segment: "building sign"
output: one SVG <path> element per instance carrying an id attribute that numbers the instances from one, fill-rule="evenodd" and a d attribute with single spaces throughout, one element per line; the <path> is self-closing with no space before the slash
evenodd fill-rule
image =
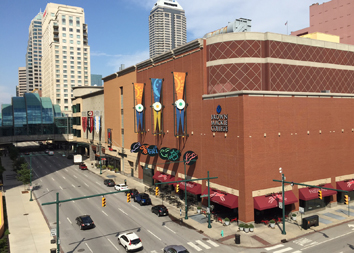
<path id="1" fill-rule="evenodd" d="M 216 110 L 217 112 L 217 114 L 212 114 L 211 117 L 211 131 L 214 132 L 228 132 L 228 114 L 220 114 L 221 112 L 221 107 L 219 104 Z"/>
<path id="2" fill-rule="evenodd" d="M 136 143 L 132 143 L 131 146 L 130 152 L 133 153 L 138 153 L 140 149 L 141 144 L 139 143 L 141 142 L 134 142 Z"/>
<path id="3" fill-rule="evenodd" d="M 108 128 L 107 131 L 107 137 L 108 145 L 111 146 L 112 146 L 112 129 Z"/>
<path id="4" fill-rule="evenodd" d="M 184 161 L 186 165 L 193 165 L 196 161 L 198 159 L 198 155 L 196 154 L 192 151 L 187 151 L 183 156 L 183 161 Z"/>
<path id="5" fill-rule="evenodd" d="M 150 145 L 147 150 L 147 151 L 149 155 L 149 156 L 153 156 L 157 155 L 159 151 L 156 145 Z"/>
<path id="6" fill-rule="evenodd" d="M 168 160 L 168 159 L 170 148 L 164 147 L 160 149 L 159 153 L 159 157 L 163 160 Z"/>
<path id="7" fill-rule="evenodd" d="M 177 161 L 179 159 L 180 155 L 180 150 L 174 149 L 170 149 L 168 157 L 169 162 L 170 161 Z"/>
<path id="8" fill-rule="evenodd" d="M 139 149 L 140 149 L 140 151 L 143 155 L 147 155 L 148 153 L 148 149 L 149 145 L 148 144 L 144 144 L 142 145 L 141 145 Z"/>

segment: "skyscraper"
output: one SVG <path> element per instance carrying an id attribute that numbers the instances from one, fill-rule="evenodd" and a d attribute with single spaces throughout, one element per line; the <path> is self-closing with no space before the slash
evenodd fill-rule
<path id="1" fill-rule="evenodd" d="M 24 93 L 26 93 L 27 89 L 26 88 L 26 67 L 19 67 L 18 70 L 18 86 L 16 88 L 16 96 L 19 97 L 23 97 Z"/>
<path id="2" fill-rule="evenodd" d="M 173 0 L 157 0 L 153 8 L 150 13 L 149 20 L 149 38 L 150 58 L 154 57 L 181 45 L 185 44 L 187 40 L 186 29 L 186 21 L 185 12 L 177 1 Z"/>
<path id="3" fill-rule="evenodd" d="M 26 92 L 31 92 L 36 89 L 40 91 L 42 82 L 41 75 L 41 66 L 42 44 L 42 19 L 43 13 L 39 12 L 32 20 L 29 27 L 29 35 L 27 48 L 26 55 Z"/>
<path id="4" fill-rule="evenodd" d="M 73 95 L 72 87 L 79 86 L 88 86 L 91 84 L 90 61 L 90 49 L 88 42 L 87 24 L 85 22 L 84 10 L 79 7 L 48 3 L 44 12 L 42 26 L 43 31 L 42 48 L 42 95 L 46 97 L 50 97 L 54 104 L 59 104 L 63 113 L 71 116 L 71 99 Z"/>

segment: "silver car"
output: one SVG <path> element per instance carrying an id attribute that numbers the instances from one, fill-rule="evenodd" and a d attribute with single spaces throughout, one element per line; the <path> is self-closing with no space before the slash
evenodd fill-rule
<path id="1" fill-rule="evenodd" d="M 168 245 L 170 246 L 166 246 L 163 250 L 163 253 L 189 253 L 189 252 L 184 246 L 180 245 Z"/>

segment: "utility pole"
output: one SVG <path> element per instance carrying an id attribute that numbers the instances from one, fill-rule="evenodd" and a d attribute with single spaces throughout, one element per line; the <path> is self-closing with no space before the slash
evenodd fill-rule
<path id="1" fill-rule="evenodd" d="M 31 167 L 32 154 L 30 154 L 30 201 L 33 201 L 32 194 L 32 165 Z"/>
<path id="2" fill-rule="evenodd" d="M 100 140 L 98 144 L 99 150 L 99 160 L 100 174 L 102 174 L 102 169 L 101 154 L 101 142 Z"/>
<path id="3" fill-rule="evenodd" d="M 279 168 L 279 171 L 282 175 L 282 214 L 283 218 L 282 219 L 283 227 L 282 234 L 286 235 L 285 226 L 285 209 L 284 194 L 285 196 L 284 189 L 284 175 L 282 171 L 282 168 Z"/>

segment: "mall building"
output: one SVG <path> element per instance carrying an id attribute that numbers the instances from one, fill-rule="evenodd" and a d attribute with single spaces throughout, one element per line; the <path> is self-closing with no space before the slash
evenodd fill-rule
<path id="1" fill-rule="evenodd" d="M 281 183 L 273 180 L 281 180 L 280 167 L 287 181 L 310 185 L 314 187 L 285 184 L 285 208 L 287 213 L 304 208 L 305 212 L 320 208 L 327 208 L 343 202 L 343 193 L 323 189 L 323 199 L 318 199 L 318 190 L 322 187 L 350 191 L 349 196 L 354 198 L 354 174 L 351 167 L 354 162 L 354 117 L 354 46 L 272 33 L 245 32 L 216 35 L 205 39 L 198 39 L 158 56 L 139 63 L 122 72 L 118 72 L 104 78 L 105 114 L 106 138 L 113 127 L 113 145 L 121 154 L 130 155 L 132 174 L 151 186 L 158 182 L 168 182 L 173 189 L 176 180 L 191 179 L 206 178 L 209 171 L 209 176 L 218 178 L 210 180 L 211 200 L 215 211 L 228 212 L 244 222 L 257 222 L 282 215 L 278 203 L 283 201 Z M 186 191 L 206 206 L 207 198 L 201 196 L 207 194 L 207 179 L 179 184 L 180 192 Z"/>

